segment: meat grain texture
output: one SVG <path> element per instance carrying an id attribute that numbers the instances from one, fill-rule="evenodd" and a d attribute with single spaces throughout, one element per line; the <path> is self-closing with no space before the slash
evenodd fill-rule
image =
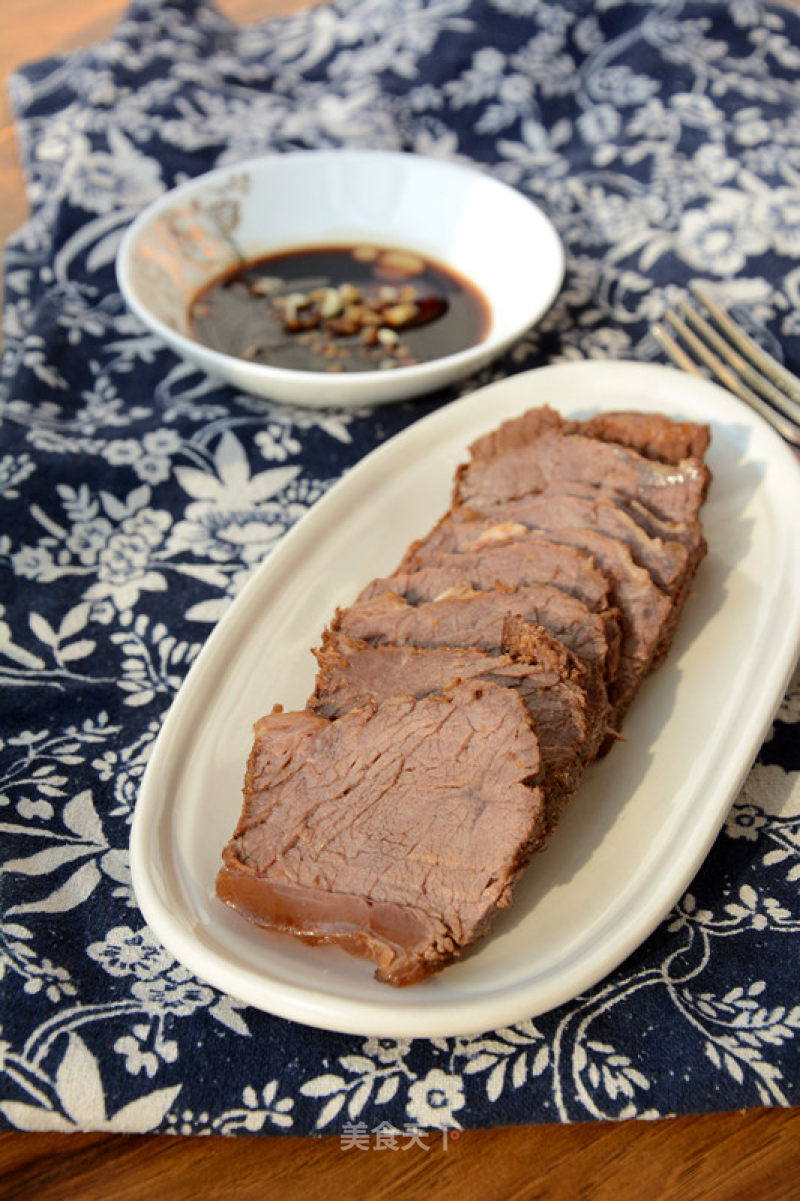
<path id="1" fill-rule="evenodd" d="M 456 472 L 451 506 L 431 530 L 410 546 L 393 574 L 367 582 L 351 605 L 334 613 L 317 649 L 316 689 L 302 712 L 275 712 L 258 720 L 246 773 L 242 811 L 217 879 L 218 896 L 251 922 L 314 943 L 331 943 L 373 962 L 377 979 L 399 987 L 420 981 L 448 964 L 488 931 L 535 852 L 541 850 L 595 757 L 610 752 L 641 682 L 664 658 L 706 546 L 699 514 L 712 478 L 704 457 L 710 439 L 708 427 L 638 412 L 607 413 L 583 422 L 566 420 L 546 405 L 506 422 L 471 445 L 469 458 Z"/>

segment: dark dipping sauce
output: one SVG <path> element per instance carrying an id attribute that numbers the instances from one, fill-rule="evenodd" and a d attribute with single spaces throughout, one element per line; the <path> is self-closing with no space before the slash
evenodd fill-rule
<path id="1" fill-rule="evenodd" d="M 411 251 L 362 245 L 308 247 L 266 256 L 228 270 L 197 294 L 188 311 L 192 337 L 216 351 L 272 367 L 306 371 L 348 372 L 390 369 L 418 364 L 462 351 L 485 340 L 491 322 L 489 304 L 473 283 L 446 267 Z"/>

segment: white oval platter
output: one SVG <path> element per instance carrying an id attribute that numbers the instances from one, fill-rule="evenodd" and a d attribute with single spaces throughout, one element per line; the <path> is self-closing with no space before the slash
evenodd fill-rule
<path id="1" fill-rule="evenodd" d="M 800 472 L 796 458 L 768 427 L 725 390 L 670 368 L 626 362 L 584 361 L 536 369 L 485 388 L 426 417 L 366 457 L 305 515 L 260 567 L 209 638 L 178 694 L 155 745 L 138 798 L 130 841 L 135 892 L 149 926 L 174 956 L 205 981 L 263 1011 L 329 1030 L 391 1037 L 433 1037 L 472 1034 L 510 1024 L 567 1002 L 605 977 L 648 936 L 683 894 L 714 840 L 768 730 L 796 662 L 800 632 L 800 566 L 796 522 L 800 507 Z M 715 476 L 703 517 L 709 547 L 666 662 L 646 681 L 625 722 L 625 741 L 590 769 L 546 851 L 535 859 L 492 933 L 459 961 L 422 984 L 399 990 L 375 982 L 370 965 L 331 947 L 311 947 L 251 926 L 215 899 L 214 884 L 222 848 L 236 825 L 253 721 L 277 703 L 300 708 L 312 690 L 315 665 L 311 652 L 338 604 L 347 604 L 371 577 L 391 571 L 410 541 L 427 531 L 448 505 L 452 474 L 473 438 L 526 408 L 545 402 L 574 418 L 618 408 L 632 408 L 711 423 L 713 440 L 707 460 Z"/>

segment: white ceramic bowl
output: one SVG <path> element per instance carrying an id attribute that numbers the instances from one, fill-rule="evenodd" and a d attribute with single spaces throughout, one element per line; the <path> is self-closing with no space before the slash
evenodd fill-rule
<path id="1" fill-rule="evenodd" d="M 564 254 L 557 232 L 539 208 L 515 190 L 476 169 L 419 155 L 365 150 L 330 150 L 275 154 L 216 169 L 177 187 L 146 208 L 125 233 L 117 257 L 117 280 L 128 306 L 179 355 L 239 389 L 282 402 L 313 407 L 358 407 L 384 404 L 431 392 L 477 370 L 515 341 L 539 319 L 552 302 L 563 280 Z M 450 267 L 471 281 L 489 302 L 490 320 L 487 335 L 481 343 L 444 357 L 388 371 L 373 370 L 338 374 L 271 367 L 214 351 L 191 337 L 187 311 L 194 296 L 213 279 L 241 261 L 303 246 L 368 244 L 405 248 Z"/>

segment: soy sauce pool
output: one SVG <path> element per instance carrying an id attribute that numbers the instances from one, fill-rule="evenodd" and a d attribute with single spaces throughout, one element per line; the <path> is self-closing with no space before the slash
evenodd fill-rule
<path id="1" fill-rule="evenodd" d="M 301 371 L 330 372 L 384 370 L 426 362 L 472 347 L 487 338 L 491 320 L 489 304 L 474 284 L 445 266 L 410 251 L 364 245 L 351 247 L 327 246 L 300 248 L 252 260 L 223 274 L 199 293 L 188 310 L 192 336 L 214 350 L 264 365 Z"/>

